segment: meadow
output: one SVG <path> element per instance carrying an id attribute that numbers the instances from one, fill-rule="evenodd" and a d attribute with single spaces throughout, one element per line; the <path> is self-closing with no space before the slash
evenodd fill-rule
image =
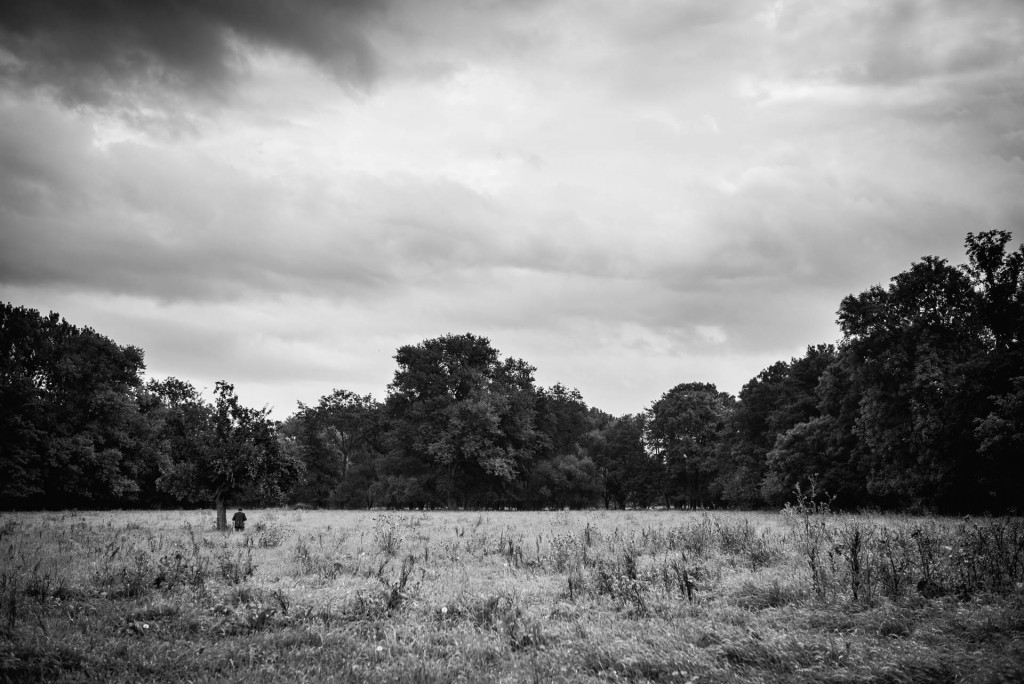
<path id="1" fill-rule="evenodd" d="M 462 512 L 249 510 L 245 532 L 217 532 L 212 511 L 0 513 L 0 677 L 3 681 L 612 682 L 1024 682 L 1024 521 L 1019 518 L 949 518 L 835 514 L 810 504 L 775 513 L 654 511 Z"/>

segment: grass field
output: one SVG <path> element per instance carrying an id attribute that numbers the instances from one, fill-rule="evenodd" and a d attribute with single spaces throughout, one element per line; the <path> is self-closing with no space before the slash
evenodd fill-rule
<path id="1" fill-rule="evenodd" d="M 669 511 L 513 512 L 389 512 L 295 511 L 251 510 L 246 532 L 217 532 L 212 511 L 0 513 L 0 677 L 4 681 L 150 681 L 585 682 L 614 681 L 699 682 L 1024 682 L 1024 522 L 1018 518 L 953 519 L 831 514 L 804 509 L 779 514 Z"/>

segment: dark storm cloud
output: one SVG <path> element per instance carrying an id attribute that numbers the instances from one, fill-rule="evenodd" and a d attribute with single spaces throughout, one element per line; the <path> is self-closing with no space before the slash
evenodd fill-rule
<path id="1" fill-rule="evenodd" d="M 231 78 L 245 69 L 244 58 L 235 51 L 233 41 L 240 40 L 258 47 L 278 48 L 307 56 L 340 79 L 364 87 L 377 75 L 377 60 L 361 26 L 381 11 L 383 4 L 368 0 L 280 2 L 273 0 L 16 0 L 0 4 L 0 47 L 10 56 L 0 61 L 0 72 L 5 80 L 30 87 L 47 86 L 54 88 L 60 98 L 69 103 L 104 104 L 120 99 L 125 90 L 144 90 L 157 87 L 215 96 L 231 85 Z"/>

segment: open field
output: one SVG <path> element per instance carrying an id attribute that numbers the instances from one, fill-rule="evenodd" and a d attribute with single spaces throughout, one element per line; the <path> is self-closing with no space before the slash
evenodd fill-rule
<path id="1" fill-rule="evenodd" d="M 0 678 L 4 681 L 346 681 L 391 682 L 492 681 L 565 682 L 632 681 L 683 682 L 1024 682 L 1024 522 L 1020 519 L 960 519 L 833 515 L 805 509 L 781 514 L 663 511 L 514 513 L 250 510 L 245 533 L 217 532 L 212 511 L 0 514 Z"/>

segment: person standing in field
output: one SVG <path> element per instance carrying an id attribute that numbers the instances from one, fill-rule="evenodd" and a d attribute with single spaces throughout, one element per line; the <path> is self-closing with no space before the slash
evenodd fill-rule
<path id="1" fill-rule="evenodd" d="M 234 524 L 234 529 L 238 531 L 244 530 L 245 522 L 247 518 L 241 508 L 233 515 L 232 520 Z"/>

